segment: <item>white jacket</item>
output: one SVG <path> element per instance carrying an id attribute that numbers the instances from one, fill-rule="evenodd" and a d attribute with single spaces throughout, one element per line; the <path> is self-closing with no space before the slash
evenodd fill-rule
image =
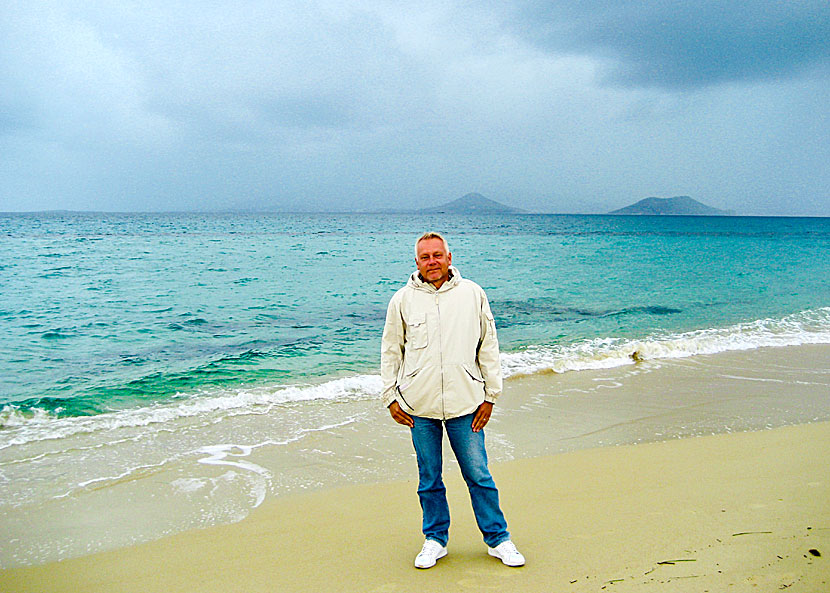
<path id="1" fill-rule="evenodd" d="M 438 290 L 431 284 L 420 279 L 417 271 L 412 274 L 406 286 L 397 291 L 389 302 L 382 340 L 381 356 L 382 400 L 387 408 L 396 399 L 406 413 L 418 416 L 445 420 L 474 412 L 483 401 L 494 402 L 503 389 L 495 324 L 485 292 L 476 283 L 462 278 L 457 269 L 450 267 L 450 277 Z"/>

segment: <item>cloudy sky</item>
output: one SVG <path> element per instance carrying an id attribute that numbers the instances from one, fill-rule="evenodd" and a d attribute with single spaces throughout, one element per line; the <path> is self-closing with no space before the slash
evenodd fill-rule
<path id="1" fill-rule="evenodd" d="M 512 206 L 544 212 L 603 212 L 649 196 L 689 195 L 707 204 L 748 214 L 830 215 L 830 4 L 825 0 L 663 0 L 453 1 L 254 1 L 4 0 L 0 9 L 0 211 L 61 209 L 138 211 L 243 208 L 289 210 L 357 210 L 435 205 L 474 191 Z"/>

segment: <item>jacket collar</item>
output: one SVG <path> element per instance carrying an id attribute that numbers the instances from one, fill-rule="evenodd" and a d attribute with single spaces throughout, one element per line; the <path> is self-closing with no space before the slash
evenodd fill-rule
<path id="1" fill-rule="evenodd" d="M 449 271 L 449 279 L 437 290 L 432 284 L 422 280 L 418 271 L 417 270 L 412 273 L 409 279 L 408 284 L 417 290 L 421 290 L 429 292 L 443 292 L 451 289 L 460 283 L 461 277 L 460 273 L 454 266 L 450 266 Z"/>

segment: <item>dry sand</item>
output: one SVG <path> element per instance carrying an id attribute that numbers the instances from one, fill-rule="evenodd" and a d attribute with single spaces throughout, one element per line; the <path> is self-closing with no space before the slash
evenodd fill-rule
<path id="1" fill-rule="evenodd" d="M 595 449 L 497 464 L 493 468 L 513 536 L 528 560 L 524 568 L 508 568 L 488 555 L 476 529 L 463 485 L 455 471 L 447 476 L 454 521 L 448 556 L 430 570 L 418 571 L 411 564 L 420 546 L 419 513 L 414 481 L 352 486 L 278 499 L 263 506 L 241 523 L 185 533 L 147 544 L 36 567 L 12 569 L 0 573 L 1 591 L 141 592 L 426 591 L 736 591 L 794 591 L 815 593 L 829 590 L 830 520 L 830 422 L 753 432 L 692 438 L 667 442 Z"/>

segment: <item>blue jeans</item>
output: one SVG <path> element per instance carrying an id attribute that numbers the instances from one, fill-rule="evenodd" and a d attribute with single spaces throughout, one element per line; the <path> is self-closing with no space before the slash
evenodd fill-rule
<path id="1" fill-rule="evenodd" d="M 487 545 L 494 547 L 510 538 L 504 516 L 499 505 L 498 491 L 488 468 L 485 448 L 484 431 L 472 432 L 473 413 L 444 421 L 413 416 L 414 426 L 411 431 L 419 469 L 419 482 L 418 493 L 423 513 L 423 532 L 426 539 L 433 539 L 446 546 L 449 536 L 450 517 L 445 488 L 442 478 L 442 449 L 443 427 L 446 427 L 448 438 L 469 490 L 476 521 Z"/>

